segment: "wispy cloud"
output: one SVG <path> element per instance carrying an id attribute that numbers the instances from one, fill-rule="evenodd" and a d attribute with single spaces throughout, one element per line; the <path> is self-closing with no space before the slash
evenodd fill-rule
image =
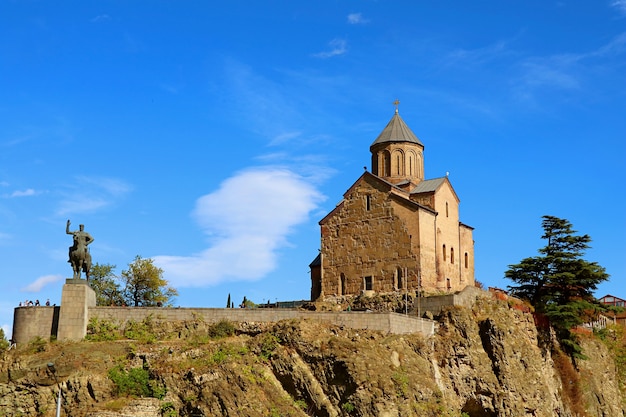
<path id="1" fill-rule="evenodd" d="M 174 286 L 187 287 L 210 286 L 221 282 L 260 279 L 276 267 L 278 249 L 287 244 L 287 239 L 293 228 L 307 220 L 309 215 L 324 198 L 310 182 L 288 169 L 273 167 L 261 167 L 243 171 L 224 181 L 219 189 L 198 199 L 193 214 L 197 222 L 210 239 L 210 246 L 200 253 L 189 256 L 154 256 L 155 263 L 164 270 L 165 276 Z"/>
<path id="2" fill-rule="evenodd" d="M 64 279 L 62 275 L 46 275 L 40 277 L 33 282 L 29 284 L 21 289 L 24 292 L 31 292 L 35 293 L 41 291 L 45 287 L 50 284 L 54 284 L 63 280 Z"/>
<path id="3" fill-rule="evenodd" d="M 453 63 L 462 63 L 463 66 L 472 65 L 484 64 L 495 59 L 501 59 L 504 54 L 508 53 L 508 42 L 501 40 L 492 44 L 479 48 L 469 50 L 467 49 L 457 49 L 448 54 L 447 59 L 447 64 L 449 65 Z"/>
<path id="4" fill-rule="evenodd" d="M 34 189 L 28 188 L 30 189 L 22 190 L 17 190 L 13 192 L 8 196 L 12 198 L 18 197 L 22 197 L 33 196 L 37 194 L 38 194 Z"/>
<path id="5" fill-rule="evenodd" d="M 611 6 L 615 8 L 619 11 L 624 14 L 626 14 L 626 0 L 614 0 L 611 4 Z"/>
<path id="6" fill-rule="evenodd" d="M 540 87 L 566 91 L 582 89 L 589 78 L 597 71 L 602 72 L 609 61 L 623 54 L 626 49 L 626 33 L 622 33 L 606 44 L 594 50 L 581 53 L 570 53 L 539 57 L 530 57 L 519 62 L 520 75 L 516 83 L 518 95 L 525 99 L 532 98 Z"/>
<path id="7" fill-rule="evenodd" d="M 101 14 L 91 19 L 91 22 L 101 22 L 110 20 L 110 16 L 107 14 Z"/>
<path id="8" fill-rule="evenodd" d="M 347 51 L 347 44 L 346 40 L 337 38 L 330 41 L 328 47 L 329 45 L 329 50 L 314 54 L 315 57 L 324 59 L 345 54 Z"/>
<path id="9" fill-rule="evenodd" d="M 365 24 L 369 22 L 370 21 L 364 18 L 363 17 L 361 13 L 351 13 L 347 16 L 347 20 L 349 24 Z"/>
<path id="10" fill-rule="evenodd" d="M 84 177 L 77 177 L 75 183 L 68 185 L 68 191 L 64 192 L 64 197 L 59 204 L 56 214 L 61 215 L 80 213 L 93 212 L 112 205 L 131 191 L 132 187 L 124 181 L 116 178 L 98 177 Z"/>
<path id="11" fill-rule="evenodd" d="M 270 145 L 278 145 L 287 143 L 293 139 L 295 139 L 301 136 L 301 132 L 297 131 L 293 131 L 295 132 L 285 132 L 281 133 L 276 136 L 270 141 Z"/>

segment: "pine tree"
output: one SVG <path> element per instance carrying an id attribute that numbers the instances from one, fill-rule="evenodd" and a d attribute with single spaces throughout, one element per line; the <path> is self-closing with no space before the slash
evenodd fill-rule
<path id="1" fill-rule="evenodd" d="M 609 278 L 604 268 L 594 262 L 585 261 L 582 257 L 592 239 L 587 235 L 578 236 L 569 221 L 551 216 L 543 216 L 542 226 L 544 230 L 542 238 L 547 241 L 547 245 L 539 250 L 540 256 L 523 259 L 519 264 L 509 265 L 509 269 L 505 272 L 505 276 L 517 284 L 508 287 L 513 295 L 529 301 L 538 312 L 546 315 L 555 329 L 563 346 L 570 355 L 578 357 L 583 356 L 575 335 L 570 330 L 586 321 L 604 309 L 592 295 L 598 285 Z"/>

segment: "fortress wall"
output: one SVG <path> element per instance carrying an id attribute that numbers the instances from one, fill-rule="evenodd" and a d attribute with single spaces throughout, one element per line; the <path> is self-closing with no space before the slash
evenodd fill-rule
<path id="1" fill-rule="evenodd" d="M 422 314 L 428 311 L 435 315 L 440 313 L 446 306 L 460 306 L 468 308 L 472 308 L 475 301 L 478 297 L 485 296 L 491 296 L 486 292 L 473 286 L 467 286 L 465 289 L 455 294 L 450 294 L 438 296 L 431 296 L 422 298 L 419 300 L 420 306 L 420 313 Z M 414 309 L 417 310 L 417 304 Z"/>
<path id="2" fill-rule="evenodd" d="M 18 343 L 26 343 L 35 338 L 40 337 L 47 340 L 52 336 L 57 337 L 57 332 L 58 320 L 60 307 L 56 306 L 29 306 L 25 307 L 18 307 L 14 309 L 13 328 L 12 339 Z"/>
<path id="3" fill-rule="evenodd" d="M 131 307 L 89 307 L 89 319 L 96 318 L 116 321 L 121 323 L 131 320 L 140 321 L 152 314 L 155 320 L 173 321 L 192 320 L 201 318 L 206 322 L 217 322 L 221 320 L 227 320 L 235 322 L 274 322 L 291 319 L 306 319 L 322 321 L 357 329 L 367 329 L 398 334 L 420 333 L 426 336 L 434 335 L 434 322 L 418 318 L 414 316 L 407 316 L 395 313 L 351 312 L 315 312 L 292 309 L 236 309 L 214 308 L 153 308 Z"/>

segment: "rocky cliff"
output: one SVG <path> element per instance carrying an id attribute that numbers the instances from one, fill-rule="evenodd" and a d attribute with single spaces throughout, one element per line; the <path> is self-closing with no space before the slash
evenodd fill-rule
<path id="1" fill-rule="evenodd" d="M 0 366 L 0 416 L 54 416 L 57 384 L 47 368 L 48 363 L 54 363 L 58 381 L 63 391 L 62 415 L 77 417 L 232 416 L 529 416 L 624 416 L 625 400 L 614 359 L 602 342 L 593 336 L 583 336 L 583 346 L 590 359 L 574 364 L 560 352 L 548 332 L 538 332 L 531 314 L 510 307 L 506 302 L 480 298 L 473 308 L 450 308 L 438 316 L 438 333 L 428 340 L 418 335 L 387 335 L 372 331 L 341 328 L 308 321 L 288 321 L 271 324 L 245 323 L 235 324 L 234 331 L 215 332 L 215 327 L 200 321 L 173 323 L 137 323 L 125 334 L 138 340 L 87 341 L 76 343 L 46 343 L 40 340 L 3 354 Z M 114 323 L 101 323 L 94 331 L 102 337 L 119 332 Z"/>

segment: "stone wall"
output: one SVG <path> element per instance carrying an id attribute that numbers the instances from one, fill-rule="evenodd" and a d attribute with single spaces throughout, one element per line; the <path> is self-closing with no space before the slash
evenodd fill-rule
<path id="1" fill-rule="evenodd" d="M 14 311 L 12 339 L 19 343 L 25 343 L 37 337 L 48 339 L 52 336 L 56 338 L 57 334 L 58 322 L 60 307 L 56 306 L 30 306 L 26 307 L 16 307 Z"/>
<path id="2" fill-rule="evenodd" d="M 322 241 L 322 290 L 324 296 L 359 294 L 364 290 L 371 290 L 377 292 L 392 292 L 398 288 L 398 270 L 404 271 L 404 286 L 408 282 L 409 288 L 417 288 L 417 270 L 418 259 L 413 251 L 418 244 L 419 232 L 417 228 L 417 218 L 414 224 L 408 223 L 400 219 L 398 211 L 408 210 L 393 199 L 388 197 L 388 186 L 367 176 L 347 193 L 343 202 L 335 214 L 325 219 L 321 225 Z M 371 279 L 371 286 L 365 280 Z"/>
<path id="3" fill-rule="evenodd" d="M 195 308 L 123 307 L 90 307 L 89 312 L 89 319 L 95 318 L 114 321 L 123 323 L 129 320 L 140 321 L 151 315 L 156 320 L 172 321 L 195 320 L 200 318 L 206 322 L 213 323 L 222 320 L 228 320 L 234 322 L 276 322 L 281 320 L 296 319 L 314 320 L 357 329 L 367 329 L 396 334 L 420 333 L 428 337 L 433 335 L 435 329 L 433 321 L 396 313 L 350 312 L 316 312 L 294 309 L 257 309 Z"/>
<path id="4" fill-rule="evenodd" d="M 427 337 L 432 336 L 435 330 L 435 322 L 417 317 L 427 312 L 438 314 L 446 306 L 460 306 L 471 308 L 476 298 L 490 294 L 475 287 L 466 287 L 462 292 L 452 294 L 419 298 L 419 310 L 417 304 L 409 315 L 405 315 L 389 312 L 385 313 L 363 312 L 315 312 L 303 310 L 278 308 L 274 309 L 259 308 L 251 309 L 201 308 L 127 307 L 85 307 L 86 316 L 73 318 L 71 336 L 59 322 L 61 307 L 18 307 L 14 309 L 13 338 L 17 343 L 26 343 L 36 337 L 49 339 L 65 332 L 67 340 L 81 340 L 86 333 L 86 326 L 90 319 L 97 318 L 123 323 L 129 320 L 140 321 L 151 315 L 156 319 L 169 321 L 195 320 L 200 318 L 206 322 L 217 322 L 221 320 L 227 320 L 235 322 L 276 322 L 281 320 L 296 319 L 314 320 L 357 329 L 367 329 L 396 334 L 420 333 Z M 80 322 L 82 327 L 78 329 L 76 323 Z"/>
<path id="5" fill-rule="evenodd" d="M 491 297 L 491 295 L 487 292 L 472 286 L 468 286 L 459 293 L 449 294 L 438 296 L 432 296 L 419 298 L 417 303 L 414 306 L 413 313 L 421 315 L 427 312 L 437 315 L 446 307 L 451 306 L 459 306 L 469 308 L 471 308 L 478 297 Z"/>

